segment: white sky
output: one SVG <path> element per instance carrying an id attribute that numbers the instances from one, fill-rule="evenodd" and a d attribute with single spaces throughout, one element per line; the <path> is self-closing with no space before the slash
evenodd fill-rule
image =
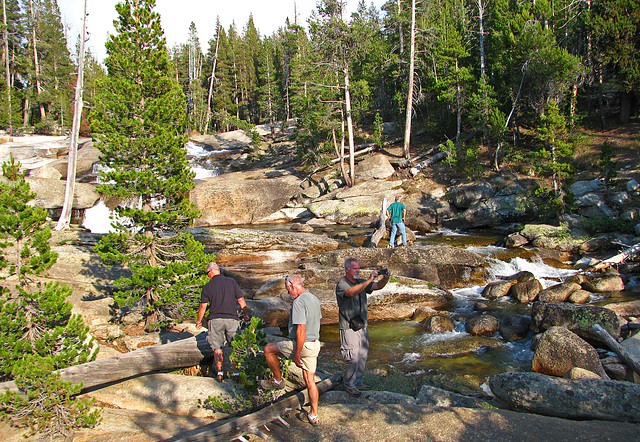
<path id="1" fill-rule="evenodd" d="M 179 43 L 185 43 L 188 38 L 188 31 L 191 21 L 195 23 L 203 53 L 208 50 L 208 42 L 214 35 L 217 16 L 226 31 L 234 21 L 238 32 L 242 33 L 251 12 L 254 23 L 260 34 L 269 36 L 280 27 L 284 26 L 286 17 L 294 23 L 294 2 L 297 6 L 298 24 L 306 26 L 306 20 L 317 5 L 315 0 L 157 0 L 155 10 L 161 17 L 161 22 L 169 48 Z M 87 44 L 98 60 L 103 61 L 106 56 L 104 45 L 110 33 L 114 32 L 113 22 L 117 16 L 115 9 L 118 0 L 87 0 L 87 29 L 90 34 Z M 76 52 L 76 42 L 81 29 L 84 0 L 58 0 L 63 22 L 68 26 L 68 41 L 72 54 Z M 347 16 L 357 8 L 358 0 L 347 0 Z M 379 9 L 386 0 L 365 0 L 367 5 L 372 3 Z"/>

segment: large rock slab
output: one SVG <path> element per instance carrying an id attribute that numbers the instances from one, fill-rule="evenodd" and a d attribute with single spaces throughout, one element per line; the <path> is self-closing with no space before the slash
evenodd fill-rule
<path id="1" fill-rule="evenodd" d="M 361 182 L 350 188 L 342 188 L 315 201 L 308 205 L 307 209 L 317 217 L 337 223 L 350 223 L 365 219 L 374 220 L 379 216 L 384 198 L 387 198 L 387 205 L 394 201 L 396 194 L 404 193 L 401 188 L 402 180 L 374 180 Z"/>
<path id="2" fill-rule="evenodd" d="M 492 376 L 489 383 L 491 390 L 495 396 L 513 410 L 571 419 L 591 419 L 617 421 L 640 422 L 640 386 L 633 383 L 594 379 L 579 379 L 571 380 L 549 376 L 538 373 L 521 373 L 509 372 Z"/>
<path id="3" fill-rule="evenodd" d="M 216 254 L 216 262 L 223 263 L 241 262 L 249 259 L 253 261 L 266 263 L 292 261 L 298 258 L 334 250 L 338 248 L 339 242 L 325 236 L 301 232 L 285 231 L 268 231 L 237 228 L 228 229 L 210 228 L 197 228 L 191 230 L 193 237 L 205 245 L 205 250 Z"/>
<path id="4" fill-rule="evenodd" d="M 195 187 L 190 194 L 190 198 L 202 215 L 196 222 L 196 226 L 205 226 L 251 224 L 258 223 L 284 207 L 300 189 L 300 179 L 292 175 L 288 175 L 272 178 L 264 178 L 263 173 L 253 172 L 237 172 L 224 174 L 195 181 Z"/>
<path id="5" fill-rule="evenodd" d="M 356 181 L 366 181 L 374 179 L 384 179 L 390 177 L 395 171 L 385 155 L 381 154 L 376 154 L 371 156 L 370 156 L 359 162 L 355 168 L 355 173 Z"/>
<path id="6" fill-rule="evenodd" d="M 592 329 L 593 324 L 599 324 L 606 330 L 616 339 L 620 336 L 620 329 L 619 320 L 616 314 L 612 311 L 603 307 L 584 305 L 577 305 L 566 303 L 553 303 L 553 304 L 538 302 L 534 302 L 531 313 L 532 323 L 531 327 L 534 332 L 542 332 L 553 326 L 562 326 L 567 328 L 575 333 L 579 336 L 592 341 L 601 342 L 600 338 Z"/>
<path id="7" fill-rule="evenodd" d="M 103 403 L 113 407 L 146 412 L 161 413 L 172 415 L 199 417 L 214 417 L 216 413 L 203 406 L 205 400 L 211 396 L 233 397 L 234 384 L 230 381 L 218 382 L 212 377 L 191 376 L 163 373 L 158 373 L 138 377 L 108 386 L 88 393 L 92 397 Z M 222 417 L 222 413 L 217 413 L 218 417 Z"/>
<path id="8" fill-rule="evenodd" d="M 399 247 L 392 249 L 357 248 L 349 249 L 341 249 L 326 253 L 319 257 L 320 264 L 336 267 L 343 267 L 345 259 L 352 257 L 358 259 L 362 269 L 378 269 L 382 267 L 388 268 L 392 275 L 398 275 L 422 280 L 449 289 L 455 287 L 463 287 L 482 281 L 484 273 L 484 257 L 471 251 L 451 246 L 413 246 L 411 247 Z"/>
<path id="9" fill-rule="evenodd" d="M 62 180 L 34 177 L 26 177 L 26 181 L 29 185 L 32 191 L 36 192 L 36 197 L 32 202 L 34 206 L 41 207 L 47 209 L 58 209 L 63 207 L 66 188 L 66 181 Z M 74 188 L 73 209 L 85 209 L 93 207 L 101 197 L 96 191 L 96 186 L 92 184 L 76 182 Z"/>
<path id="10" fill-rule="evenodd" d="M 541 337 L 537 343 L 532 363 L 532 371 L 549 375 L 561 377 L 565 375 L 568 371 L 575 367 L 587 370 L 597 374 L 604 379 L 605 374 L 599 359 L 598 354 L 594 348 L 572 332 L 565 328 L 556 326 L 548 329 Z"/>

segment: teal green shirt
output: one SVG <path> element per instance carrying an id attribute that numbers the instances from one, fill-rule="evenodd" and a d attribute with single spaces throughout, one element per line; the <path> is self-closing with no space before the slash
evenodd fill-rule
<path id="1" fill-rule="evenodd" d="M 402 217 L 403 211 L 407 209 L 406 208 L 403 203 L 399 202 L 394 202 L 386 209 L 391 213 L 391 217 L 390 221 L 393 223 L 398 223 L 402 222 Z"/>

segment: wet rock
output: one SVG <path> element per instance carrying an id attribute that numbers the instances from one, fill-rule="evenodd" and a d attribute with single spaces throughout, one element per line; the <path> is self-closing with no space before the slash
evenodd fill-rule
<path id="1" fill-rule="evenodd" d="M 500 340 L 485 336 L 472 336 L 466 339 L 446 340 L 438 342 L 424 349 L 421 353 L 421 358 L 440 357 L 454 357 L 475 352 L 482 348 L 490 348 L 503 346 L 505 343 Z"/>
<path id="2" fill-rule="evenodd" d="M 601 342 L 600 338 L 592 329 L 593 324 L 599 324 L 606 330 L 616 339 L 620 336 L 620 329 L 618 317 L 613 311 L 603 307 L 592 306 L 588 305 L 577 305 L 566 303 L 557 303 L 553 304 L 538 302 L 534 302 L 532 306 L 531 316 L 532 320 L 531 329 L 537 333 L 542 332 L 554 326 L 564 326 L 581 337 L 592 341 Z"/>
<path id="3" fill-rule="evenodd" d="M 597 374 L 585 369 L 577 367 L 574 367 L 568 371 L 564 376 L 564 378 L 569 379 L 602 379 L 602 377 Z"/>
<path id="4" fill-rule="evenodd" d="M 575 304 L 583 304 L 588 303 L 591 297 L 591 293 L 585 290 L 579 289 L 581 290 L 577 290 L 570 295 L 567 299 L 568 302 Z"/>
<path id="5" fill-rule="evenodd" d="M 393 167 L 389 162 L 386 156 L 381 154 L 377 154 L 368 157 L 358 163 L 355 169 L 356 181 L 366 181 L 374 179 L 384 179 L 390 177 L 395 171 Z"/>
<path id="6" fill-rule="evenodd" d="M 442 313 L 432 308 L 424 306 L 416 308 L 411 319 L 416 322 L 423 322 L 427 320 L 433 316 L 441 315 Z"/>
<path id="7" fill-rule="evenodd" d="M 511 287 L 509 291 L 509 295 L 513 298 L 517 300 L 521 303 L 526 303 L 533 302 L 537 298 L 539 294 L 542 290 L 542 285 L 538 280 L 532 279 L 530 280 L 516 283 Z"/>
<path id="8" fill-rule="evenodd" d="M 554 326 L 550 328 L 542 335 L 537 344 L 532 362 L 532 371 L 549 375 L 563 377 L 572 367 L 577 367 L 594 372 L 601 377 L 606 377 L 600 362 L 598 354 L 594 348 L 574 333 L 563 327 Z"/>
<path id="9" fill-rule="evenodd" d="M 530 328 L 531 319 L 528 317 L 520 315 L 507 315 L 500 322 L 499 331 L 504 340 L 511 342 L 523 339 L 527 336 Z"/>
<path id="10" fill-rule="evenodd" d="M 597 293 L 604 293 L 620 291 L 624 291 L 624 283 L 622 279 L 619 275 L 608 275 L 589 281 L 584 282 L 582 286 L 586 290 Z"/>
<path id="11" fill-rule="evenodd" d="M 518 233 L 513 233 L 509 235 L 508 235 L 506 239 L 505 240 L 505 246 L 509 248 L 513 248 L 520 247 L 529 243 L 528 239 L 522 235 Z"/>
<path id="12" fill-rule="evenodd" d="M 314 229 L 311 225 L 299 223 L 295 223 L 293 224 L 292 224 L 290 229 L 293 231 L 298 232 L 314 233 Z"/>
<path id="13" fill-rule="evenodd" d="M 492 282 L 486 285 L 482 292 L 482 296 L 488 299 L 492 300 L 501 298 L 508 295 L 509 291 L 516 281 L 495 281 L 497 282 Z"/>
<path id="14" fill-rule="evenodd" d="M 490 315 L 483 315 L 470 318 L 465 324 L 467 332 L 472 335 L 491 335 L 495 333 L 498 329 L 498 320 L 494 317 Z"/>
<path id="15" fill-rule="evenodd" d="M 509 372 L 492 376 L 489 383 L 491 390 L 495 396 L 513 410 L 571 419 L 589 419 L 636 422 L 640 422 L 640 386 L 631 383 L 594 379 L 584 379 L 570 380 L 548 376 L 538 373 L 525 373 Z"/>
<path id="16" fill-rule="evenodd" d="M 551 286 L 546 289 L 541 291 L 538 295 L 538 300 L 541 302 L 550 303 L 554 303 L 563 302 L 574 292 L 581 289 L 581 285 L 569 282 L 565 282 Z"/>
<path id="17" fill-rule="evenodd" d="M 428 319 L 424 321 L 424 325 L 427 332 L 432 333 L 439 333 L 450 332 L 455 329 L 455 322 L 449 316 L 442 315 L 438 316 L 433 316 Z"/>
<path id="18" fill-rule="evenodd" d="M 629 192 L 637 192 L 640 188 L 640 184 L 634 179 L 630 179 L 626 184 L 626 190 Z"/>

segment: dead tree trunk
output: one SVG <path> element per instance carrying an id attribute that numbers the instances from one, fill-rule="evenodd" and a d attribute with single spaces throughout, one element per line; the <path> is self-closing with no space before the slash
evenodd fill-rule
<path id="1" fill-rule="evenodd" d="M 225 441 L 234 440 L 248 434 L 255 434 L 261 436 L 265 436 L 259 429 L 270 422 L 279 418 L 290 410 L 300 409 L 304 404 L 308 402 L 308 390 L 306 389 L 297 394 L 278 401 L 254 413 L 237 418 L 223 424 L 215 422 L 207 425 L 175 436 L 172 441 Z M 340 376 L 334 376 L 317 384 L 319 395 L 333 388 L 340 380 Z"/>
<path id="2" fill-rule="evenodd" d="M 3 25 L 4 25 L 2 34 L 3 36 L 3 40 L 5 60 L 5 78 L 6 82 L 7 94 L 7 110 L 8 120 L 9 136 L 13 135 L 12 126 L 11 96 L 11 86 L 10 63 L 9 57 L 8 34 L 7 25 L 6 2 L 5 0 L 2 1 L 3 17 Z"/>
<path id="3" fill-rule="evenodd" d="M 605 329 L 598 324 L 594 324 L 592 328 L 595 333 L 608 345 L 610 349 L 616 353 L 622 360 L 625 364 L 629 366 L 633 371 L 640 375 L 640 362 L 636 360 L 627 352 L 625 348 L 620 345 Z"/>
<path id="4" fill-rule="evenodd" d="M 415 0 L 412 0 L 411 21 L 410 45 L 409 76 L 407 96 L 407 105 L 405 119 L 405 133 L 403 147 L 403 155 L 406 160 L 410 160 L 410 150 L 411 132 L 413 103 L 414 87 L 415 53 L 415 33 L 416 11 L 416 4 Z"/>
<path id="5" fill-rule="evenodd" d="M 207 114 L 204 132 L 206 134 L 208 130 L 209 123 L 212 115 L 211 110 L 211 102 L 213 90 L 213 86 L 215 78 L 215 74 L 217 61 L 219 42 L 219 35 L 220 29 L 217 30 L 218 36 L 216 40 L 216 45 L 212 67 L 212 71 L 211 75 L 207 101 Z"/>
<path id="6" fill-rule="evenodd" d="M 386 219 L 387 199 L 383 197 L 383 200 L 380 214 L 378 219 L 376 231 L 372 234 L 370 245 L 371 248 L 377 248 L 379 242 L 383 237 L 386 232 Z"/>
<path id="7" fill-rule="evenodd" d="M 619 264 L 631 258 L 636 254 L 640 253 L 640 244 L 637 244 L 629 248 L 628 248 L 621 253 L 605 260 L 601 261 L 594 266 L 593 267 L 593 271 L 598 271 L 606 268 L 610 266 L 615 264 Z"/>
<path id="8" fill-rule="evenodd" d="M 125 379 L 138 375 L 161 370 L 168 370 L 193 366 L 197 365 L 204 360 L 213 358 L 213 351 L 206 340 L 207 333 L 202 333 L 197 336 L 158 346 L 148 347 L 111 357 L 63 369 L 57 371 L 62 380 L 78 384 L 83 383 L 83 391 L 89 389 Z M 6 390 L 19 391 L 13 381 L 0 383 L 0 392 Z"/>
<path id="9" fill-rule="evenodd" d="M 84 6 L 83 25 L 80 39 L 78 59 L 78 69 L 75 94 L 74 110 L 71 135 L 68 158 L 67 176 L 64 202 L 60 217 L 55 229 L 58 230 L 64 230 L 69 229 L 72 211 L 76 174 L 77 160 L 78 140 L 83 108 L 83 83 L 85 52 L 87 9 L 87 0 L 84 0 Z"/>

